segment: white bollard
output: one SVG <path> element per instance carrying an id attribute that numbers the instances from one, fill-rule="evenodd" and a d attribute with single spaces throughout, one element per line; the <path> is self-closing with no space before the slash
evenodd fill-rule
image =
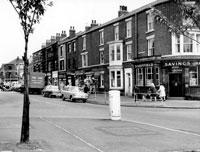
<path id="1" fill-rule="evenodd" d="M 121 115 L 120 102 L 120 91 L 116 90 L 113 90 L 109 91 L 109 105 L 111 120 L 119 120 L 121 119 Z"/>

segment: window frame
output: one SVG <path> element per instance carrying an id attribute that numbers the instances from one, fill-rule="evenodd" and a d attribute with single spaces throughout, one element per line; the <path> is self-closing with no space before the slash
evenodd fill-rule
<path id="1" fill-rule="evenodd" d="M 83 52 L 85 53 L 81 53 L 82 68 L 83 67 L 87 67 L 88 65 L 88 52 Z"/>
<path id="2" fill-rule="evenodd" d="M 110 73 L 109 71 L 110 77 L 110 81 L 109 79 L 110 85 L 110 89 L 122 89 L 123 87 L 123 70 L 121 69 L 110 69 Z M 118 82 L 120 84 L 118 87 Z M 118 73 L 119 71 L 120 73 L 121 74 Z M 120 79 L 120 81 L 117 80 Z M 114 73 L 114 78 L 113 76 Z"/>
<path id="3" fill-rule="evenodd" d="M 132 18 L 127 19 L 125 20 L 126 24 L 126 38 L 128 38 L 132 37 Z"/>
<path id="4" fill-rule="evenodd" d="M 154 17 L 152 13 L 150 11 L 150 10 L 146 12 L 147 16 L 146 14 L 147 18 L 147 32 L 150 32 L 154 31 Z"/>
<path id="5" fill-rule="evenodd" d="M 136 68 L 136 86 L 144 86 L 144 77 L 143 68 L 142 67 L 140 68 Z"/>
<path id="6" fill-rule="evenodd" d="M 104 45 L 104 29 L 100 29 L 102 30 L 99 30 L 99 36 L 100 40 L 99 41 L 99 45 Z"/>
<path id="7" fill-rule="evenodd" d="M 155 37 L 156 36 L 152 35 L 146 38 L 147 40 L 147 51 L 148 49 L 147 55 L 149 56 L 153 56 L 154 55 L 155 47 Z"/>

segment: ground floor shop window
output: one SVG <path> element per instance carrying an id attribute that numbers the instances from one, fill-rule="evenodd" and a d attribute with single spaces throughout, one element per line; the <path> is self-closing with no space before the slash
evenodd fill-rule
<path id="1" fill-rule="evenodd" d="M 198 67 L 197 66 L 195 67 L 190 67 L 189 70 L 189 76 L 190 86 L 197 86 L 198 84 Z"/>
<path id="2" fill-rule="evenodd" d="M 103 88 L 104 88 L 104 73 L 100 73 L 100 87 Z"/>
<path id="3" fill-rule="evenodd" d="M 136 85 L 139 86 L 143 86 L 143 68 L 137 68 L 136 71 Z"/>
<path id="4" fill-rule="evenodd" d="M 112 69 L 114 70 L 110 70 L 110 88 L 113 89 L 121 89 L 123 85 L 122 84 L 122 79 L 123 81 L 122 74 L 122 70 L 120 69 Z"/>
<path id="5" fill-rule="evenodd" d="M 148 67 L 146 68 L 145 69 L 145 79 L 146 77 L 145 84 L 146 86 L 150 86 L 153 82 L 153 67 Z"/>
<path id="6" fill-rule="evenodd" d="M 156 85 L 160 85 L 160 81 L 159 77 L 160 77 L 159 71 L 159 67 L 156 67 Z"/>

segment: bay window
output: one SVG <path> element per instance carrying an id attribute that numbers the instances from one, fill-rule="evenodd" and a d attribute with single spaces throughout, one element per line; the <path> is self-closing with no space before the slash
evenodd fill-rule
<path id="1" fill-rule="evenodd" d="M 145 79 L 146 77 L 145 84 L 146 86 L 150 86 L 151 84 L 152 82 L 153 84 L 153 67 L 148 67 L 146 68 L 145 69 Z"/>
<path id="2" fill-rule="evenodd" d="M 110 44 L 109 49 L 109 55 L 110 65 L 122 65 L 123 54 L 122 49 L 122 43 L 113 43 L 115 44 Z"/>
<path id="3" fill-rule="evenodd" d="M 178 34 L 180 35 L 173 33 L 172 36 L 172 55 L 177 55 L 192 54 L 192 55 L 196 54 L 200 55 L 200 32 L 190 32 L 186 35 Z"/>
<path id="4" fill-rule="evenodd" d="M 143 68 L 137 68 L 136 71 L 136 85 L 139 86 L 143 86 Z"/>

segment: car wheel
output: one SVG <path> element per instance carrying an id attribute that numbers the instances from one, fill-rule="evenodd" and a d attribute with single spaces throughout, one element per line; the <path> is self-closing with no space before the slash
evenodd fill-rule
<path id="1" fill-rule="evenodd" d="M 70 101 L 73 102 L 75 101 L 72 97 L 71 95 L 70 97 Z"/>
<path id="2" fill-rule="evenodd" d="M 52 94 L 50 92 L 48 96 L 50 99 L 52 96 Z"/>
<path id="3" fill-rule="evenodd" d="M 87 100 L 82 100 L 84 104 L 85 103 L 86 103 Z"/>
<path id="4" fill-rule="evenodd" d="M 65 101 L 65 98 L 63 94 L 62 96 L 62 100 Z"/>

